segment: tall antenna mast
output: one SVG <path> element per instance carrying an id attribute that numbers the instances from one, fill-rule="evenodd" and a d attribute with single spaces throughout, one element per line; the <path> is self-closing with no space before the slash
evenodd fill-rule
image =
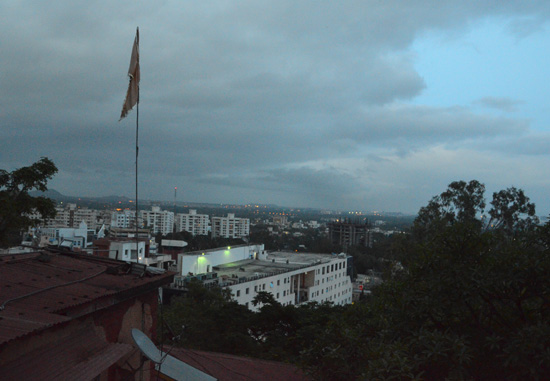
<path id="1" fill-rule="evenodd" d="M 178 186 L 174 187 L 174 221 L 173 232 L 176 233 L 176 205 L 177 191 L 177 187 Z"/>

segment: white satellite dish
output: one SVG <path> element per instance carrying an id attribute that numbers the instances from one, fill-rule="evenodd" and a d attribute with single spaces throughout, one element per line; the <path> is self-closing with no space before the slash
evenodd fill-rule
<path id="1" fill-rule="evenodd" d="M 131 332 L 133 339 L 137 346 L 146 357 L 152 361 L 158 364 L 162 363 L 164 359 L 161 352 L 151 340 L 150 338 L 146 336 L 143 332 L 139 330 L 134 328 Z"/>

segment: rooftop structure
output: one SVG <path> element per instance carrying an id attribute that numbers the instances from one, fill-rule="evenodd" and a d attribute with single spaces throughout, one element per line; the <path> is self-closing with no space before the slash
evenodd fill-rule
<path id="1" fill-rule="evenodd" d="M 150 379 L 152 365 L 148 362 L 144 363 L 134 346 L 130 333 L 132 327 L 140 327 L 151 339 L 155 337 L 159 287 L 172 281 L 173 273 L 149 270 L 145 266 L 85 255 L 47 251 L 25 254 L 0 256 L 0 370 L 1 378 L 7 380 L 58 379 L 70 380 L 83 379 L 131 379 L 142 377 L 146 380 Z"/>
<path id="2" fill-rule="evenodd" d="M 241 245 L 226 247 L 191 252 L 178 254 L 177 265 L 177 270 L 179 274 L 185 276 L 209 273 L 213 271 L 213 267 L 216 266 L 245 259 L 251 259 L 266 258 L 267 253 L 265 252 L 263 244 L 253 244 L 251 245 Z"/>

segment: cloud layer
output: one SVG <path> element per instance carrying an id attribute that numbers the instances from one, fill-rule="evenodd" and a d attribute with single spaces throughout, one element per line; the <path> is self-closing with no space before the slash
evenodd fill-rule
<path id="1" fill-rule="evenodd" d="M 140 194 L 151 199 L 171 199 L 173 186 L 179 186 L 181 199 L 190 201 L 247 203 L 258 202 L 297 206 L 414 212 L 453 180 L 478 178 L 490 189 L 514 185 L 524 188 L 545 214 L 550 205 L 543 195 L 550 189 L 542 168 L 548 168 L 548 130 L 534 131 L 530 119 L 516 113 L 526 102 L 490 90 L 474 103 L 443 106 L 413 102 L 429 86 L 415 65 L 417 57 L 410 46 L 429 32 L 454 40 L 483 22 L 499 23 L 520 40 L 545 30 L 550 14 L 549 2 L 379 1 L 316 2 L 270 1 L 183 3 L 171 0 L 150 3 L 93 1 L 85 5 L 68 2 L 7 1 L 0 8 L 0 48 L 3 57 L 0 66 L 0 168 L 13 169 L 46 156 L 52 158 L 61 170 L 50 186 L 68 195 L 133 194 L 135 133 L 135 109 L 123 122 L 117 122 L 127 84 L 126 72 L 136 25 L 140 26 L 142 78 L 140 112 Z"/>

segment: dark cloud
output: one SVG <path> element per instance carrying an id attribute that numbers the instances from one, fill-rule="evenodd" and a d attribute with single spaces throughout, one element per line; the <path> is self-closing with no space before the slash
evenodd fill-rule
<path id="1" fill-rule="evenodd" d="M 190 3 L 167 1 L 146 3 L 94 1 L 84 4 L 62 1 L 51 3 L 31 1 L 9 2 L 0 6 L 0 105 L 0 168 L 12 169 L 30 163 L 45 155 L 53 159 L 61 170 L 51 185 L 68 194 L 132 194 L 136 110 L 121 122 L 117 122 L 127 85 L 126 73 L 136 24 L 141 31 L 140 182 L 144 197 L 169 199 L 174 185 L 183 187 L 182 198 L 199 201 L 257 202 L 326 207 L 381 207 L 414 211 L 430 189 L 418 185 L 419 178 L 439 186 L 438 174 L 461 174 L 468 171 L 458 163 L 432 169 L 429 177 L 422 172 L 429 162 L 446 162 L 438 156 L 474 147 L 478 152 L 491 151 L 520 155 L 543 151 L 542 143 L 549 138 L 543 133 L 530 144 L 529 121 L 471 109 L 465 106 L 439 107 L 410 103 L 426 89 L 426 83 L 415 67 L 415 56 L 408 50 L 413 41 L 427 32 L 459 34 L 481 20 L 501 18 L 521 39 L 543 26 L 550 16 L 550 2 L 382 1 L 310 2 L 249 0 L 236 3 L 218 1 Z M 476 105 L 513 112 L 519 101 L 495 96 L 482 98 Z M 419 189 L 419 197 L 411 196 L 411 188 Z M 407 163 L 424 164 L 411 168 Z M 409 177 L 400 168 L 409 168 Z"/>

